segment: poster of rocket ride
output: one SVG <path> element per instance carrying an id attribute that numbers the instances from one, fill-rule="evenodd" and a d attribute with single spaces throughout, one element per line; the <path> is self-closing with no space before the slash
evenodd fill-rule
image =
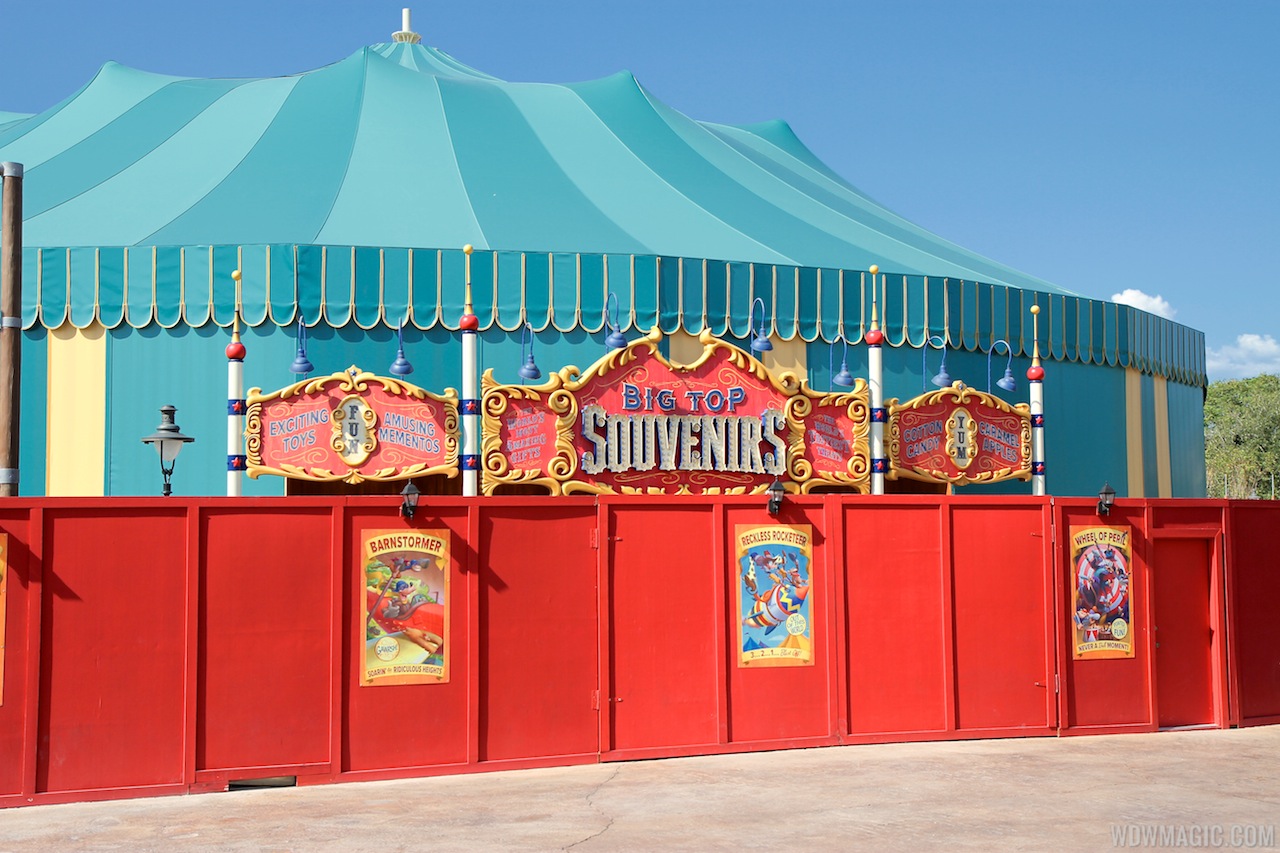
<path id="1" fill-rule="evenodd" d="M 1072 553 L 1073 579 L 1072 589 L 1073 655 L 1074 659 L 1134 657 L 1134 647 L 1131 617 L 1131 600 L 1132 592 L 1130 539 L 1132 530 L 1127 526 L 1105 527 L 1073 527 L 1069 530 Z"/>
<path id="2" fill-rule="evenodd" d="M 448 682 L 449 530 L 430 530 L 365 532 L 362 551 L 365 605 L 361 631 L 364 654 L 361 669 L 361 685 L 408 684 L 434 684 Z"/>
<path id="3" fill-rule="evenodd" d="M 736 548 L 736 609 L 738 625 L 738 666 L 743 667 L 813 665 L 812 589 L 811 585 L 812 529 L 809 525 L 738 525 L 735 530 Z"/>

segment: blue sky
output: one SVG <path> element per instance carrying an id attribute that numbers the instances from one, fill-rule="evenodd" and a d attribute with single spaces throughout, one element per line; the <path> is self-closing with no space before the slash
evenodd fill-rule
<path id="1" fill-rule="evenodd" d="M 696 119 L 734 124 L 784 118 L 819 157 L 882 204 L 954 242 L 1088 297 L 1126 300 L 1206 332 L 1211 380 L 1280 372 L 1280 270 L 1280 71 L 1272 44 L 1280 30 L 1280 1 L 1238 0 L 1228 3 L 1081 0 L 1055 4 L 1007 0 L 779 3 L 754 0 L 603 2 L 596 0 L 480 0 L 470 3 L 356 0 L 180 3 L 141 0 L 108 2 L 10 3 L 0 35 L 0 110 L 39 112 L 75 92 L 107 59 L 160 73 L 216 77 L 279 76 L 329 64 L 370 43 L 388 41 L 407 3 L 424 41 L 481 70 L 512 81 L 570 82 L 630 70 L 658 98 Z"/>

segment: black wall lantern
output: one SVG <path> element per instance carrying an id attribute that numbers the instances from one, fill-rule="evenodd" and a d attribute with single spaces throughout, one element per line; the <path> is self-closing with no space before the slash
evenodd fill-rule
<path id="1" fill-rule="evenodd" d="M 785 493 L 783 485 L 776 476 L 775 479 L 770 485 L 767 490 L 768 499 L 767 506 L 767 510 L 770 516 L 776 517 L 780 511 Z"/>
<path id="2" fill-rule="evenodd" d="M 419 499 L 420 491 L 410 479 L 406 484 L 401 493 L 402 501 L 400 508 L 400 515 L 409 520 L 412 520 L 415 514 Z"/>
<path id="3" fill-rule="evenodd" d="M 1115 490 L 1106 482 L 1098 494 L 1097 515 L 1102 516 L 1109 516 L 1110 510 L 1114 503 L 1116 495 Z"/>

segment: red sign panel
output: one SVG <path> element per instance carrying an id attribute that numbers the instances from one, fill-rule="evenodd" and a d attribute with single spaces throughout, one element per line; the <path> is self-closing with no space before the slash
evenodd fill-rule
<path id="1" fill-rule="evenodd" d="M 867 395 L 863 393 L 826 394 L 812 398 L 807 391 L 805 397 L 794 397 L 790 410 L 802 431 L 802 440 L 797 446 L 791 465 L 792 476 L 806 485 L 802 492 L 821 484 L 849 485 L 865 482 L 869 474 L 869 452 L 868 448 L 869 414 Z"/>
<path id="2" fill-rule="evenodd" d="M 458 458 L 458 407 L 456 393 L 437 395 L 395 379 L 375 376 L 353 367 L 342 373 L 301 382 L 265 396 L 257 387 L 249 391 L 246 430 L 247 473 L 251 477 L 267 474 L 321 481 L 397 480 L 433 473 L 456 474 Z"/>
<path id="3" fill-rule="evenodd" d="M 970 483 L 994 482 L 1011 478 L 1028 479 L 1030 475 L 1031 440 L 1029 407 L 1023 404 L 1013 407 L 998 398 L 958 384 L 952 387 L 923 395 L 891 409 L 889 437 L 890 475 L 935 482 Z"/>
<path id="4" fill-rule="evenodd" d="M 555 492 L 629 493 L 742 493 L 763 491 L 775 478 L 792 481 L 803 492 L 810 477 L 857 486 L 866 484 L 866 391 L 835 396 L 810 392 L 792 372 L 775 376 L 747 354 L 704 333 L 702 355 L 690 365 L 672 364 L 658 350 L 661 334 L 656 332 L 608 355 L 582 375 L 568 368 L 536 387 L 498 385 L 489 373 L 484 377 L 484 464 L 486 493 L 504 484 L 537 483 Z M 861 414 L 861 428 L 849 419 L 856 407 Z"/>

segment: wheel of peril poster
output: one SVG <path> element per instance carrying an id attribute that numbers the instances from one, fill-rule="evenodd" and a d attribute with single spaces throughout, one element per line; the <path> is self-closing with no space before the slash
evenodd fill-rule
<path id="1" fill-rule="evenodd" d="M 812 551 L 812 528 L 808 525 L 776 525 L 738 525 L 735 530 L 737 562 L 736 600 L 737 604 L 739 649 L 738 663 L 740 667 L 813 665 L 812 588 L 810 570 Z"/>
<path id="2" fill-rule="evenodd" d="M 365 609 L 361 634 L 364 650 L 361 672 L 361 685 L 408 684 L 432 684 L 448 682 L 449 628 L 448 610 L 450 562 L 448 529 L 405 531 L 369 531 L 364 534 L 363 555 Z"/>
<path id="3" fill-rule="evenodd" d="M 1075 659 L 1134 657 L 1133 629 L 1131 620 L 1132 588 L 1131 559 L 1131 530 L 1128 526 L 1104 527 L 1072 527 L 1069 532 L 1072 551 L 1073 580 L 1072 591 L 1073 655 Z"/>

